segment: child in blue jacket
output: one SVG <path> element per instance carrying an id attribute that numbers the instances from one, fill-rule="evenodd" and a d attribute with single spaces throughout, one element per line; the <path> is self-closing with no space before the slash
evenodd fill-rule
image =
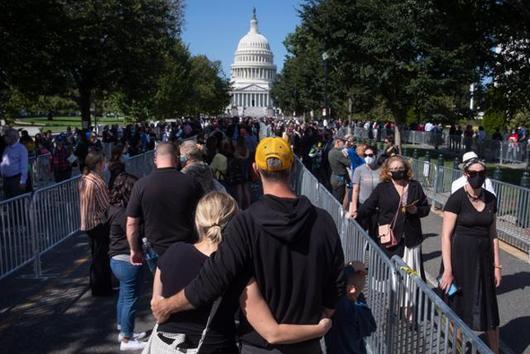
<path id="1" fill-rule="evenodd" d="M 356 261 L 345 264 L 344 273 L 346 284 L 346 293 L 339 301 L 336 306 L 335 312 L 332 318 L 332 327 L 325 337 L 326 348 L 328 354 L 367 354 L 366 344 L 364 339 L 369 336 L 376 330 L 376 323 L 371 311 L 367 305 L 362 291 L 364 288 L 367 273 L 365 265 L 362 262 Z"/>

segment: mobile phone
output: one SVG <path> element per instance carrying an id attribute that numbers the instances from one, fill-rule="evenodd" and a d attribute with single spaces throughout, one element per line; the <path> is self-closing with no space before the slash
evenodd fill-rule
<path id="1" fill-rule="evenodd" d="M 450 297 L 454 296 L 457 293 L 458 289 L 455 285 L 456 284 L 452 283 L 451 284 L 448 290 L 447 295 Z"/>
<path id="2" fill-rule="evenodd" d="M 459 290 L 457 286 L 456 286 L 454 282 L 452 282 L 447 291 L 447 296 L 451 297 L 457 294 L 458 290 Z M 441 276 L 437 278 L 438 284 L 439 286 L 442 278 Z"/>
<path id="3" fill-rule="evenodd" d="M 416 200 L 415 200 L 409 204 L 405 206 L 406 208 L 409 207 L 416 205 L 419 201 L 419 199 L 418 199 Z"/>

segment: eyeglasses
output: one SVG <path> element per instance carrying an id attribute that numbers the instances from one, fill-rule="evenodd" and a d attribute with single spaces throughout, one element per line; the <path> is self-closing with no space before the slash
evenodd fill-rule
<path id="1" fill-rule="evenodd" d="M 486 176 L 486 170 L 477 171 L 473 171 L 474 170 L 470 171 L 467 171 L 467 173 L 470 177 L 474 177 L 474 176 L 478 175 L 482 177 Z"/>
<path id="2" fill-rule="evenodd" d="M 373 154 L 365 154 L 366 157 L 372 157 L 375 155 Z"/>

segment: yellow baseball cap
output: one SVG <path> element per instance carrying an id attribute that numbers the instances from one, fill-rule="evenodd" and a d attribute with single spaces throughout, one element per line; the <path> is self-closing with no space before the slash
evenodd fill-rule
<path id="1" fill-rule="evenodd" d="M 257 167 L 261 170 L 269 172 L 275 172 L 288 169 L 292 166 L 294 159 L 294 155 L 288 142 L 280 137 L 269 137 L 260 141 L 256 149 L 255 160 Z M 267 160 L 270 158 L 276 158 L 282 163 L 276 168 L 270 168 L 267 164 Z"/>

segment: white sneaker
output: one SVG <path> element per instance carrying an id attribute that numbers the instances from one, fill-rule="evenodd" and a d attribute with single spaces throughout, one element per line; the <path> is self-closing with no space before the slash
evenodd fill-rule
<path id="1" fill-rule="evenodd" d="M 133 339 L 126 342 L 122 341 L 120 345 L 120 350 L 123 351 L 142 350 L 146 346 L 147 342 L 142 342 L 135 339 Z"/>
<path id="2" fill-rule="evenodd" d="M 140 332 L 138 333 L 133 333 L 133 340 L 138 340 L 142 339 L 146 337 L 146 332 Z M 124 336 L 120 333 L 118 336 L 118 342 L 122 342 L 124 338 Z"/>

